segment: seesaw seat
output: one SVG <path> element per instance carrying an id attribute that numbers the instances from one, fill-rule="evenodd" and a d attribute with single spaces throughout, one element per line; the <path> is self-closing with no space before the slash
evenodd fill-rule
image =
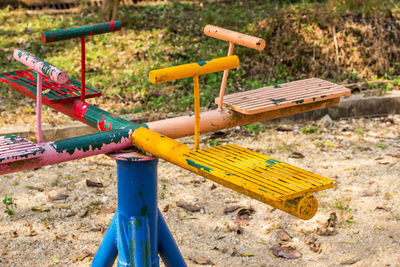
<path id="1" fill-rule="evenodd" d="M 257 199 L 269 199 L 275 201 L 287 200 L 305 196 L 308 193 L 319 191 L 332 187 L 333 181 L 326 178 L 264 155 L 236 145 L 221 145 L 219 146 L 196 150 L 184 154 L 187 163 L 191 166 L 199 169 L 203 172 L 209 173 L 215 181 L 228 187 L 239 187 L 244 190 L 237 190 L 243 194 L 246 190 L 248 195 L 258 195 Z"/>
<path id="2" fill-rule="evenodd" d="M 43 155 L 44 150 L 41 146 L 30 141 L 24 138 L 17 135 L 10 135 L 6 136 L 0 136 L 0 163 L 6 163 L 39 157 L 42 153 Z"/>
<path id="3" fill-rule="evenodd" d="M 223 105 L 233 110 L 243 114 L 250 115 L 283 108 L 293 106 L 322 101 L 343 96 L 350 95 L 351 91 L 344 87 L 331 82 L 316 78 L 312 78 L 308 79 L 302 80 L 272 86 L 264 87 L 257 89 L 225 95 L 223 99 Z M 219 103 L 219 97 L 215 99 L 215 103 Z"/>
<path id="4" fill-rule="evenodd" d="M 268 204 L 269 201 L 284 201 L 306 196 L 313 192 L 323 190 L 332 187 L 333 181 L 327 178 L 320 176 L 283 162 L 235 145 L 224 145 L 200 149 L 191 149 L 186 145 L 175 140 L 159 134 L 148 129 L 142 127 L 134 131 L 131 139 L 134 146 L 188 170 L 203 176 L 234 190 L 259 200 Z"/>
<path id="5" fill-rule="evenodd" d="M 43 76 L 43 83 L 42 90 L 43 102 L 47 103 L 51 103 L 55 102 L 64 103 L 73 101 L 81 96 L 81 86 L 80 82 L 75 80 L 71 78 L 64 84 L 59 84 L 53 81 L 45 76 Z M 37 73 L 31 69 L 24 70 L 20 70 L 0 74 L 0 81 L 10 85 L 11 88 L 25 94 L 25 95 L 36 96 Z M 97 97 L 102 95 L 101 91 L 94 88 L 86 84 L 85 98 Z"/>

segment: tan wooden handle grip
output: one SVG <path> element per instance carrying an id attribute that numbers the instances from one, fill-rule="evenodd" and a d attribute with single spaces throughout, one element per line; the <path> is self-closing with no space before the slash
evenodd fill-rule
<path id="1" fill-rule="evenodd" d="M 260 38 L 256 37 L 229 30 L 215 26 L 211 25 L 207 25 L 204 29 L 204 34 L 208 36 L 212 37 L 226 41 L 231 42 L 235 44 L 244 46 L 255 49 L 261 51 L 264 49 L 266 44 L 264 40 Z"/>

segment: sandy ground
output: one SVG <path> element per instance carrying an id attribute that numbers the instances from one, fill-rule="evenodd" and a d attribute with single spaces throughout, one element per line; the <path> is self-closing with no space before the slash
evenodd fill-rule
<path id="1" fill-rule="evenodd" d="M 241 129 L 230 129 L 230 134 L 218 142 L 223 143 L 234 143 L 287 162 L 335 180 L 335 187 L 316 194 L 319 201 L 319 210 L 315 217 L 308 221 L 303 221 L 250 198 L 218 185 L 213 189 L 213 183 L 161 160 L 159 166 L 159 206 L 189 266 L 209 265 L 220 266 L 338 266 L 342 265 L 365 266 L 400 266 L 400 208 L 398 202 L 400 191 L 400 114 L 387 118 L 339 120 L 332 125 L 320 128 L 318 133 L 310 134 L 301 133 L 302 124 L 279 125 L 292 131 L 277 130 L 275 126 L 265 123 L 266 129 L 255 137 Z M 11 194 L 16 206 L 14 216 L 0 214 L 0 266 L 89 266 L 116 208 L 116 170 L 114 161 L 103 155 L 34 170 L 0 176 L 0 198 Z M 225 215 L 222 210 L 235 205 L 256 210 L 245 222 L 240 221 L 242 229 L 237 234 L 237 211 Z M 291 260 L 277 257 L 272 254 L 271 247 L 290 247 L 299 258 Z M 180 200 L 202 207 L 201 212 L 191 213 L 175 205 Z M 103 183 L 103 188 L 86 187 L 86 179 Z M 289 241 L 283 241 L 277 233 L 283 229 L 290 235 Z M 69 195 L 67 199 L 54 201 L 48 199 L 59 194 Z M 326 228 L 326 222 L 336 213 L 337 219 Z M 182 142 L 193 143 L 192 138 L 182 138 Z M 210 135 L 201 135 L 205 144 Z M 2 211 L 6 207 L 0 203 Z"/>

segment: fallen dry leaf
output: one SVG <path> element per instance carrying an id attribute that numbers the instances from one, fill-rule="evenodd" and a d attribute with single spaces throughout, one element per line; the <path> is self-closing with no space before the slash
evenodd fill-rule
<path id="1" fill-rule="evenodd" d="M 116 209 L 112 207 L 103 207 L 100 209 L 100 213 L 105 214 L 115 213 Z"/>
<path id="2" fill-rule="evenodd" d="M 228 214 L 233 212 L 242 207 L 238 205 L 236 205 L 234 206 L 228 207 L 223 210 L 224 215 L 225 214 Z"/>
<path id="3" fill-rule="evenodd" d="M 95 182 L 87 179 L 86 181 L 86 185 L 89 187 L 103 187 L 103 184 L 100 182 Z"/>
<path id="4" fill-rule="evenodd" d="M 234 256 L 238 256 L 239 254 L 236 248 L 234 247 L 233 246 L 231 256 L 234 257 Z"/>
<path id="5" fill-rule="evenodd" d="M 164 206 L 163 211 L 163 212 L 167 212 L 169 210 L 170 206 L 170 204 L 168 204 Z"/>
<path id="6" fill-rule="evenodd" d="M 202 208 L 196 205 L 194 205 L 190 204 L 185 201 L 181 200 L 177 201 L 176 204 L 177 206 L 186 210 L 190 212 L 199 212 Z"/>
<path id="7" fill-rule="evenodd" d="M 190 257 L 189 256 L 189 260 L 190 260 L 196 264 L 203 265 L 215 265 L 215 263 L 214 263 L 209 259 L 197 259 Z"/>
<path id="8" fill-rule="evenodd" d="M 335 228 L 337 223 L 337 216 L 335 212 L 332 212 L 329 218 L 322 228 L 317 227 L 316 233 L 319 235 L 324 236 L 332 236 L 337 234 L 337 232 Z"/>
<path id="9" fill-rule="evenodd" d="M 293 130 L 293 129 L 280 126 L 276 128 L 277 131 L 286 132 L 294 131 Z"/>
<path id="10" fill-rule="evenodd" d="M 32 211 L 37 212 L 48 212 L 50 209 L 48 207 L 42 206 L 35 206 L 31 208 Z"/>
<path id="11" fill-rule="evenodd" d="M 26 186 L 26 188 L 32 190 L 36 190 L 40 192 L 42 192 L 45 190 L 43 188 L 36 186 L 35 186 L 30 185 Z"/>
<path id="12" fill-rule="evenodd" d="M 211 139 L 223 138 L 229 135 L 230 133 L 230 131 L 217 131 L 213 133 L 212 133 L 210 137 L 208 138 Z"/>
<path id="13" fill-rule="evenodd" d="M 243 232 L 243 230 L 241 226 L 235 222 L 236 223 L 230 222 L 227 225 L 227 231 L 230 232 L 236 232 L 238 234 L 242 234 Z"/>
<path id="14" fill-rule="evenodd" d="M 374 209 L 381 210 L 386 210 L 384 211 L 390 212 L 390 209 L 383 206 L 378 206 Z"/>
<path id="15" fill-rule="evenodd" d="M 299 152 L 293 152 L 289 157 L 293 158 L 297 158 L 301 159 L 305 157 L 304 155 Z"/>
<path id="16" fill-rule="evenodd" d="M 49 200 L 53 202 L 53 201 L 64 200 L 68 198 L 69 196 L 65 194 L 58 194 L 58 195 L 51 197 L 49 197 Z"/>
<path id="17" fill-rule="evenodd" d="M 358 258 L 348 258 L 350 259 L 346 259 L 340 262 L 340 264 L 345 265 L 352 265 L 361 260 Z"/>
<path id="18" fill-rule="evenodd" d="M 282 241 L 291 241 L 292 238 L 291 237 L 284 229 L 282 229 L 278 231 L 278 238 Z"/>
<path id="19" fill-rule="evenodd" d="M 385 193 L 384 198 L 386 200 L 390 200 L 390 197 L 389 193 Z"/>
<path id="20" fill-rule="evenodd" d="M 289 259 L 297 259 L 301 257 L 301 253 L 297 250 L 293 248 L 284 247 L 278 246 L 271 248 L 271 252 L 272 252 L 274 256 Z"/>
<path id="21" fill-rule="evenodd" d="M 241 226 L 244 226 L 248 224 L 248 223 L 251 219 L 251 214 L 255 213 L 255 211 L 254 209 L 250 207 L 251 208 L 243 208 L 239 210 L 235 219 L 235 224 L 237 224 Z"/>
<path id="22" fill-rule="evenodd" d="M 310 240 L 306 243 L 309 245 L 311 251 L 318 253 L 321 252 L 321 242 L 318 241 L 317 237 L 313 236 L 312 236 Z"/>

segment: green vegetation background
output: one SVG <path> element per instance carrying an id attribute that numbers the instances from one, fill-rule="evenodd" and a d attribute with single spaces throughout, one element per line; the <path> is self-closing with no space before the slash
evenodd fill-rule
<path id="1" fill-rule="evenodd" d="M 153 69 L 194 62 L 227 55 L 228 43 L 203 36 L 203 28 L 207 23 L 264 38 L 267 44 L 266 49 L 261 52 L 242 47 L 236 47 L 234 53 L 240 57 L 242 66 L 229 72 L 228 93 L 309 77 L 317 77 L 344 83 L 382 79 L 394 81 L 385 84 L 380 90 L 390 90 L 399 85 L 400 65 L 400 14 L 398 1 L 356 0 L 322 1 L 248 1 L 237 1 L 193 2 L 189 1 L 152 3 L 138 6 L 121 6 L 118 15 L 123 24 L 123 31 L 87 38 L 87 83 L 103 91 L 107 98 L 117 95 L 136 103 L 128 109 L 120 108 L 119 113 L 139 112 L 144 110 L 181 111 L 190 108 L 193 102 L 191 78 L 155 85 L 148 81 L 148 72 Z M 100 22 L 104 20 L 96 9 L 88 7 L 78 14 L 31 14 L 24 10 L 7 8 L 0 10 L 0 73 L 24 67 L 12 59 L 12 51 L 16 48 L 23 48 L 69 72 L 70 76 L 79 77 L 80 65 L 80 48 L 78 39 L 42 45 L 40 32 Z M 201 106 L 210 106 L 218 92 L 222 73 L 215 73 L 201 77 Z M 337 39 L 337 51 L 334 40 L 335 34 Z"/>

